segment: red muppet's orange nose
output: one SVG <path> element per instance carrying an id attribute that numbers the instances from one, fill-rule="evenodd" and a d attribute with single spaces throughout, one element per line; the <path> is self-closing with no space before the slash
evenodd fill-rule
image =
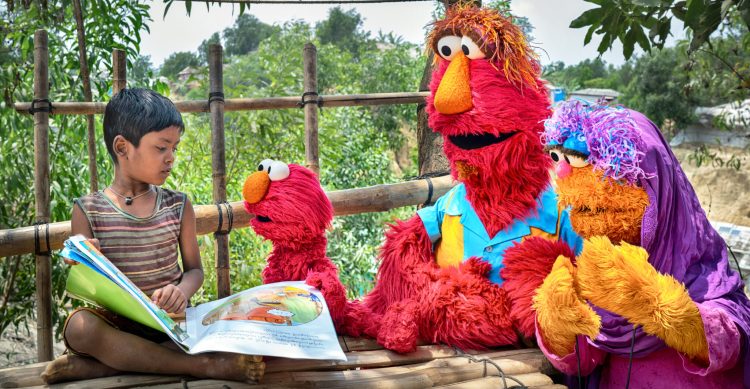
<path id="1" fill-rule="evenodd" d="M 473 108 L 471 89 L 469 84 L 470 74 L 469 67 L 470 59 L 465 56 L 462 52 L 459 52 L 451 61 L 437 89 L 434 99 L 434 105 L 437 111 L 443 114 L 456 114 L 466 112 Z"/>
<path id="2" fill-rule="evenodd" d="M 245 201 L 250 204 L 255 204 L 262 200 L 268 191 L 271 181 L 267 172 L 265 171 L 256 171 L 248 176 L 243 186 L 242 194 Z"/>

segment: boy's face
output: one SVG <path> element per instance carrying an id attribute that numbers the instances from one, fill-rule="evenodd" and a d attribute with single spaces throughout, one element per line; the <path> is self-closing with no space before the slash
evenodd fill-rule
<path id="1" fill-rule="evenodd" d="M 157 185 L 161 185 L 165 182 L 171 171 L 175 158 L 177 147 L 180 141 L 180 129 L 175 126 L 171 126 L 159 131 L 150 132 L 142 137 L 137 148 L 128 142 L 128 153 L 126 161 L 120 161 L 122 165 L 130 176 L 146 183 Z"/>

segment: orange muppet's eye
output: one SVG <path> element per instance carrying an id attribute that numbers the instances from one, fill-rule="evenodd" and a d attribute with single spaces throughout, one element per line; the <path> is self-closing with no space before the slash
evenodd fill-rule
<path id="1" fill-rule="evenodd" d="M 441 37 L 437 44 L 438 54 L 443 58 L 449 61 L 453 59 L 458 53 L 461 49 L 461 45 L 462 41 L 460 37 L 451 35 Z"/>
<path id="2" fill-rule="evenodd" d="M 589 165 L 587 159 L 577 155 L 567 154 L 566 155 L 566 160 L 572 167 L 579 168 Z"/>
<path id="3" fill-rule="evenodd" d="M 563 159 L 563 154 L 558 150 L 557 150 L 554 149 L 549 151 L 550 156 L 553 161 L 557 163 L 558 162 Z"/>

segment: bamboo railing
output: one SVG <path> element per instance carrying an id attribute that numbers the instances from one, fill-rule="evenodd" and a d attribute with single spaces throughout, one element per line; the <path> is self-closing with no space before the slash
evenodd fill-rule
<path id="1" fill-rule="evenodd" d="M 70 234 L 70 222 L 50 223 L 49 152 L 49 115 L 92 115 L 104 113 L 106 102 L 49 102 L 47 33 L 43 30 L 36 30 L 34 38 L 34 102 L 15 102 L 14 107 L 19 114 L 34 114 L 34 123 L 36 224 L 32 226 L 0 231 L 0 257 L 30 253 L 36 253 L 37 344 L 39 361 L 52 360 L 51 281 L 50 250 L 59 249 Z M 423 103 L 428 92 L 386 93 L 330 96 L 322 96 L 317 94 L 317 53 L 314 45 L 306 44 L 303 50 L 304 90 L 301 96 L 242 99 L 225 99 L 223 95 L 222 48 L 218 45 L 209 46 L 209 97 L 205 100 L 175 101 L 175 105 L 180 112 L 207 113 L 211 114 L 212 144 L 213 200 L 218 204 L 226 201 L 226 181 L 224 143 L 224 111 L 303 108 L 305 116 L 305 151 L 307 167 L 318 173 L 320 168 L 318 157 L 318 107 L 333 107 Z M 403 183 L 337 191 L 328 193 L 337 215 L 382 211 L 403 206 L 430 202 L 446 192 L 454 184 L 449 176 Z M 205 205 L 195 207 L 198 234 L 216 233 L 215 262 L 219 297 L 230 296 L 228 233 L 232 226 L 218 225 L 220 220 L 230 220 L 229 211 L 234 215 L 235 227 L 247 226 L 251 216 L 245 213 L 241 202 L 234 202 L 225 206 Z M 113 50 L 113 94 L 126 87 L 126 55 L 122 50 Z M 95 149 L 89 139 L 89 161 L 95 161 Z M 96 179 L 91 179 L 91 191 L 96 189 Z M 94 178 L 96 165 L 89 163 Z M 84 93 L 86 100 L 90 100 L 88 93 Z M 82 70 L 85 79 L 88 72 Z"/>

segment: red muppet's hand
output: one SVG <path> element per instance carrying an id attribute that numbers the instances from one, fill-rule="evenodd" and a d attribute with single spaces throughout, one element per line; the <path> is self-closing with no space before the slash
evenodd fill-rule
<path id="1" fill-rule="evenodd" d="M 335 272 L 319 272 L 311 271 L 308 275 L 305 281 L 308 285 L 312 286 L 320 290 L 324 297 L 327 306 L 330 312 L 336 328 L 339 333 L 344 323 L 345 318 L 346 296 L 346 291 L 337 276 Z"/>
<path id="2" fill-rule="evenodd" d="M 504 281 L 502 285 L 511 301 L 511 317 L 515 326 L 526 339 L 534 339 L 535 328 L 534 315 L 532 309 L 532 299 L 537 288 L 542 285 L 545 278 L 549 273 L 556 259 L 560 255 L 570 258 L 576 257 L 572 250 L 566 243 L 559 241 L 553 241 L 539 237 L 532 237 L 514 245 L 505 251 L 503 259 L 503 267 L 500 271 L 500 276 Z"/>

